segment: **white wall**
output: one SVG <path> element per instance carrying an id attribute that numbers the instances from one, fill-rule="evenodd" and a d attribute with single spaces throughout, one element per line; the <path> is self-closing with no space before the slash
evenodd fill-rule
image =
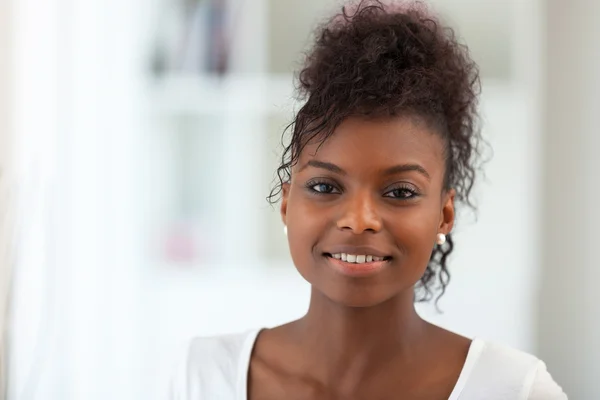
<path id="1" fill-rule="evenodd" d="M 9 218 L 14 215 L 9 208 L 9 189 L 12 185 L 12 166 L 11 159 L 12 137 L 13 133 L 12 126 L 12 97 L 13 93 L 11 85 L 12 79 L 12 31 L 11 27 L 12 21 L 12 5 L 10 1 L 0 2 L 0 399 L 4 399 L 6 391 L 7 365 L 7 322 L 9 306 L 9 293 L 12 269 L 10 261 L 13 243 Z"/>
<path id="2" fill-rule="evenodd" d="M 547 2 L 547 53 L 545 119 L 546 151 L 545 164 L 545 187 L 543 275 L 538 336 L 541 354 L 571 397 L 575 399 L 600 399 L 600 386 L 597 381 L 600 376 L 600 306 L 598 248 L 600 217 L 598 202 L 600 195 L 600 158 L 598 154 L 600 147 L 600 26 L 597 21 L 600 16 L 600 2 L 583 0 L 567 2 L 552 0 Z"/>

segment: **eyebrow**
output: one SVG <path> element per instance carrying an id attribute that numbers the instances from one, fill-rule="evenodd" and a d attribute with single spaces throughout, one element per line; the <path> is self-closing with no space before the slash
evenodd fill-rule
<path id="1" fill-rule="evenodd" d="M 414 171 L 419 173 L 424 176 L 429 180 L 431 180 L 430 174 L 421 166 L 417 164 L 401 164 L 385 169 L 383 172 L 384 175 L 393 175 L 401 173 L 410 172 Z M 299 170 L 301 171 L 305 169 L 310 166 L 316 168 L 322 169 L 341 175 L 345 175 L 347 174 L 343 169 L 336 165 L 332 163 L 315 160 L 310 160 Z"/>
<path id="2" fill-rule="evenodd" d="M 402 165 L 397 165 L 384 170 L 384 175 L 392 175 L 400 173 L 415 171 L 426 177 L 429 180 L 431 180 L 431 177 L 427 171 L 421 166 L 417 164 L 400 164 Z"/>
<path id="3" fill-rule="evenodd" d="M 346 173 L 343 169 L 336 165 L 331 163 L 315 160 L 310 160 L 299 170 L 301 171 L 305 169 L 310 166 L 321 169 L 324 169 L 337 174 L 342 175 L 346 175 Z"/>

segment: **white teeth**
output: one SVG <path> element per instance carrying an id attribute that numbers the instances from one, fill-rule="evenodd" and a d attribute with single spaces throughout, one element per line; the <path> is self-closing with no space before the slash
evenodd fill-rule
<path id="1" fill-rule="evenodd" d="M 344 253 L 337 253 L 331 255 L 333 258 L 347 262 L 356 263 L 363 263 L 368 262 L 366 263 L 377 261 L 383 261 L 385 257 L 381 257 L 370 255 L 356 255 Z"/>

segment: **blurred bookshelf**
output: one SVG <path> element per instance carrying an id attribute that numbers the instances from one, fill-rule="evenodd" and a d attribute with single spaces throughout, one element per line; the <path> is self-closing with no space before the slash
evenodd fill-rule
<path id="1" fill-rule="evenodd" d="M 224 116 L 230 114 L 240 116 L 261 116 L 266 117 L 279 114 L 291 115 L 296 104 L 294 100 L 293 74 L 250 74 L 246 75 L 236 74 L 221 76 L 207 74 L 203 75 L 183 74 L 172 73 L 163 77 L 152 85 L 152 111 L 159 115 L 168 116 L 203 115 Z"/>
<path id="2" fill-rule="evenodd" d="M 294 99 L 293 75 L 289 74 L 257 75 L 195 76 L 188 74 L 170 74 L 151 84 L 148 119 L 156 144 L 151 159 L 163 165 L 162 183 L 157 187 L 164 187 L 167 193 L 156 207 L 157 224 L 151 248 L 160 250 L 153 256 L 163 265 L 180 265 L 201 268 L 205 265 L 269 264 L 284 261 L 289 257 L 278 208 L 270 206 L 266 200 L 271 188 L 281 152 L 281 135 L 293 117 L 293 112 L 299 105 Z"/>

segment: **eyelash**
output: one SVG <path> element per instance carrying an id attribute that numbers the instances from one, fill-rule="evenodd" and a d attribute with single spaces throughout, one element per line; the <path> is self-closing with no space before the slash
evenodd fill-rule
<path id="1" fill-rule="evenodd" d="M 406 192 L 410 193 L 410 195 L 406 197 L 407 196 L 394 196 L 396 197 L 389 196 L 384 196 L 396 199 L 408 200 L 413 199 L 421 195 L 420 194 L 420 193 L 416 191 L 413 187 L 406 185 L 401 185 L 399 186 L 387 191 L 385 194 L 386 195 L 389 193 L 397 191 Z"/>
<path id="2" fill-rule="evenodd" d="M 420 193 L 412 187 L 408 185 L 401 185 L 389 190 L 384 193 L 384 197 L 395 199 L 408 200 L 413 199 L 421 195 Z M 323 185 L 338 191 L 341 192 L 341 190 L 331 183 L 327 181 L 321 180 L 312 180 L 306 183 L 306 188 L 313 194 L 319 195 L 340 194 L 332 191 L 319 191 L 315 189 L 316 186 Z M 388 196 L 389 193 L 395 192 L 396 191 L 401 191 L 410 193 L 410 196 Z"/>
<path id="3" fill-rule="evenodd" d="M 314 189 L 315 186 L 324 185 L 325 185 L 334 189 L 340 191 L 335 185 L 327 181 L 321 180 L 312 180 L 308 182 L 307 182 L 306 186 L 309 191 L 314 194 L 319 195 L 337 194 L 339 193 L 325 192 L 319 191 Z"/>

